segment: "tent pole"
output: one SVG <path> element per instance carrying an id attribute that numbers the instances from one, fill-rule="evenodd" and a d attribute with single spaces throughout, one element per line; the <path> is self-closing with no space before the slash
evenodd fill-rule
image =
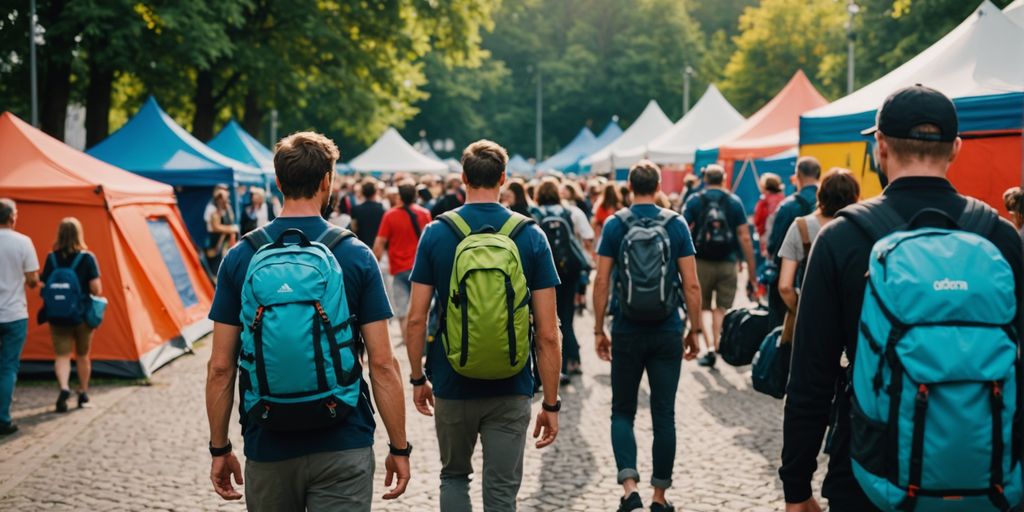
<path id="1" fill-rule="evenodd" d="M 542 160 L 542 130 L 542 107 L 543 103 L 542 74 L 538 65 L 537 74 L 536 119 L 535 137 L 536 149 L 536 161 L 539 162 Z"/>

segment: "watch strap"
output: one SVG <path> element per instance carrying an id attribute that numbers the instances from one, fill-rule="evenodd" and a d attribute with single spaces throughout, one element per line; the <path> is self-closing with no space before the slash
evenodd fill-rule
<path id="1" fill-rule="evenodd" d="M 223 447 L 215 448 L 212 444 L 212 442 L 209 443 L 209 450 L 212 457 L 218 457 L 226 455 L 232 452 L 233 447 L 230 441 L 228 441 L 227 445 Z"/>
<path id="2" fill-rule="evenodd" d="M 407 457 L 411 455 L 413 448 L 412 443 L 406 442 L 406 448 L 402 449 L 398 449 L 390 443 L 388 445 L 390 454 L 396 456 Z"/>
<path id="3" fill-rule="evenodd" d="M 542 407 L 544 411 L 551 412 L 559 412 L 561 408 L 562 403 L 559 398 L 554 405 L 550 405 L 542 401 Z"/>
<path id="4" fill-rule="evenodd" d="M 414 386 L 421 386 L 426 384 L 427 382 L 427 377 L 424 375 L 419 378 L 420 379 L 415 379 L 411 377 L 410 378 L 409 382 Z"/>

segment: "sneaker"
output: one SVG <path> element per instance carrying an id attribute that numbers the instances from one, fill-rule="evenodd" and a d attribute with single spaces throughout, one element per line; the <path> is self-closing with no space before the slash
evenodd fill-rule
<path id="1" fill-rule="evenodd" d="M 669 502 L 664 503 L 666 504 L 662 504 L 655 502 L 653 502 L 650 507 L 650 512 L 675 512 L 675 507 Z"/>
<path id="2" fill-rule="evenodd" d="M 644 506 L 638 492 L 633 492 L 628 497 L 620 498 L 620 505 L 617 512 L 627 512 L 642 511 L 644 510 Z"/>
<path id="3" fill-rule="evenodd" d="M 64 413 L 68 412 L 68 408 L 67 401 L 71 394 L 69 390 L 61 390 L 56 403 L 56 412 L 60 413 Z"/>
<path id="4" fill-rule="evenodd" d="M 82 391 L 77 394 L 77 404 L 78 408 L 82 408 L 86 407 L 90 400 L 88 395 L 86 391 Z"/>
<path id="5" fill-rule="evenodd" d="M 560 375 L 560 385 L 563 386 L 569 385 L 571 383 L 571 379 L 569 375 L 564 373 L 563 373 L 561 374 Z"/>
<path id="6" fill-rule="evenodd" d="M 716 361 L 716 356 L 714 352 L 708 352 L 706 355 L 698 359 L 697 364 L 703 367 L 714 368 Z"/>
<path id="7" fill-rule="evenodd" d="M 16 433 L 19 429 L 17 425 L 12 422 L 10 423 L 0 424 L 0 436 L 7 436 Z"/>

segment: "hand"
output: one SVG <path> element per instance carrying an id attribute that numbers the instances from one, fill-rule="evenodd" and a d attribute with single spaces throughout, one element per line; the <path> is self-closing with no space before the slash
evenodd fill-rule
<path id="1" fill-rule="evenodd" d="M 595 346 L 597 355 L 602 361 L 609 362 L 611 361 L 611 342 L 604 330 L 595 334 Z"/>
<path id="2" fill-rule="evenodd" d="M 743 273 L 745 265 L 744 266 L 744 262 L 740 261 L 736 263 L 738 264 L 737 265 L 738 273 Z"/>
<path id="3" fill-rule="evenodd" d="M 536 448 L 540 449 L 550 445 L 555 441 L 559 430 L 558 423 L 558 413 L 549 412 L 542 409 L 538 414 L 536 421 L 535 429 L 533 435 L 535 439 L 539 439 L 536 444 Z"/>
<path id="4" fill-rule="evenodd" d="M 428 417 L 433 415 L 434 397 L 431 384 L 428 382 L 423 385 L 414 387 L 413 398 L 414 404 L 418 412 Z"/>
<path id="5" fill-rule="evenodd" d="M 691 360 L 696 359 L 700 351 L 700 347 L 696 331 L 691 329 L 684 338 L 684 347 L 683 360 Z"/>
<path id="6" fill-rule="evenodd" d="M 211 465 L 211 472 L 210 477 L 215 491 L 223 500 L 238 500 L 242 498 L 242 494 L 235 489 L 230 480 L 233 475 L 236 485 L 244 485 L 241 466 L 238 460 L 233 453 L 229 453 L 223 456 L 213 457 Z"/>
<path id="7" fill-rule="evenodd" d="M 392 500 L 397 498 L 404 494 L 411 478 L 409 457 L 397 456 L 390 454 L 386 457 L 385 463 L 386 473 L 385 486 L 390 487 L 395 480 L 395 487 L 382 496 L 384 500 Z"/>
<path id="8" fill-rule="evenodd" d="M 821 508 L 813 497 L 801 503 L 786 503 L 785 512 L 822 512 Z"/>
<path id="9" fill-rule="evenodd" d="M 751 301 L 756 301 L 760 296 L 760 287 L 758 282 L 756 276 L 750 275 L 748 282 L 748 294 Z"/>

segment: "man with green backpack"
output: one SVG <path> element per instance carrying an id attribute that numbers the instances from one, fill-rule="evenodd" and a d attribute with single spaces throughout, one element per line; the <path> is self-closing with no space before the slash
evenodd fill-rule
<path id="1" fill-rule="evenodd" d="M 462 155 L 463 179 L 467 188 L 466 205 L 440 216 L 423 230 L 411 277 L 412 292 L 406 339 L 416 408 L 423 415 L 434 416 L 442 464 L 439 509 L 445 512 L 470 511 L 469 484 L 473 470 L 471 460 L 479 436 L 484 455 L 483 486 L 484 509 L 489 512 L 514 511 L 522 478 L 524 450 L 535 386 L 532 366 L 537 363 L 544 394 L 533 434 L 540 449 L 553 443 L 558 433 L 558 386 L 561 364 L 560 335 L 556 314 L 555 287 L 560 283 L 546 236 L 529 218 L 512 212 L 498 203 L 499 191 L 506 178 L 507 151 L 493 141 L 481 140 L 468 146 Z M 440 309 L 439 332 L 424 352 L 428 311 L 435 295 Z M 426 354 L 425 372 L 422 358 Z"/>

